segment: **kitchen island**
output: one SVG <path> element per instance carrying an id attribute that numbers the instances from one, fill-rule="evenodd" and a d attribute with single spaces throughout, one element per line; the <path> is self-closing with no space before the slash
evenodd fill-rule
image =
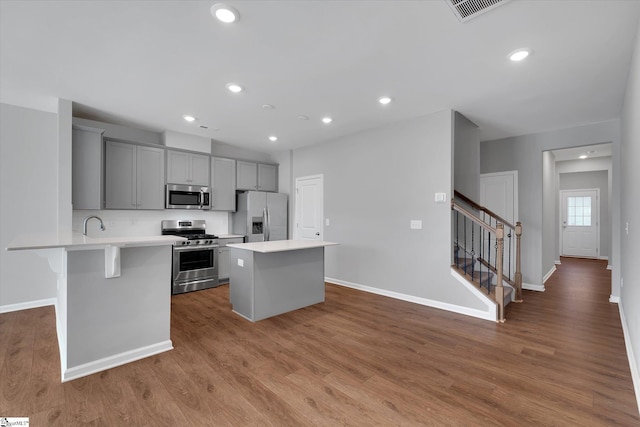
<path id="1" fill-rule="evenodd" d="M 324 247 L 338 244 L 333 242 L 297 240 L 274 241 L 234 244 L 227 245 L 230 250 L 230 300 L 234 312 L 253 322 L 325 301 L 324 273 Z"/>
<path id="2" fill-rule="evenodd" d="M 170 336 L 171 280 L 172 244 L 185 238 L 173 236 L 121 237 L 93 238 L 70 232 L 21 236 L 11 242 L 7 250 L 32 250 L 48 260 L 50 268 L 57 274 L 56 322 L 61 364 L 61 378 L 64 382 L 153 355 L 173 348 Z"/>

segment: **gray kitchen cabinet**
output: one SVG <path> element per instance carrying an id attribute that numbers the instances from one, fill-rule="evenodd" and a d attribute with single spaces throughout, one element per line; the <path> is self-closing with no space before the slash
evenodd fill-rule
<path id="1" fill-rule="evenodd" d="M 104 129 L 100 129 L 77 125 L 73 125 L 72 132 L 72 205 L 74 210 L 97 210 L 102 209 L 103 205 L 103 137 Z"/>
<path id="2" fill-rule="evenodd" d="M 258 164 L 258 191 L 277 192 L 277 166 L 268 164 Z"/>
<path id="3" fill-rule="evenodd" d="M 220 238 L 219 241 L 218 257 L 218 261 L 219 283 L 228 283 L 230 275 L 230 265 L 229 248 L 226 247 L 227 244 L 236 243 L 243 243 L 245 239 L 241 238 Z"/>
<path id="4" fill-rule="evenodd" d="M 186 152 L 169 150 L 167 153 L 167 183 L 176 184 L 209 186 L 209 156 Z"/>
<path id="5" fill-rule="evenodd" d="M 236 160 L 216 157 L 211 157 L 211 173 L 212 179 L 211 183 L 212 203 L 211 211 L 236 211 Z"/>
<path id="6" fill-rule="evenodd" d="M 257 164 L 253 162 L 250 162 L 238 160 L 237 163 L 237 190 L 257 190 Z"/>
<path id="7" fill-rule="evenodd" d="M 164 149 L 108 140 L 105 144 L 105 208 L 110 209 L 164 209 L 164 184 L 165 180 L 164 167 Z"/>
<path id="8" fill-rule="evenodd" d="M 275 165 L 243 161 L 237 160 L 237 190 L 252 190 L 276 192 L 277 190 L 277 166 Z"/>

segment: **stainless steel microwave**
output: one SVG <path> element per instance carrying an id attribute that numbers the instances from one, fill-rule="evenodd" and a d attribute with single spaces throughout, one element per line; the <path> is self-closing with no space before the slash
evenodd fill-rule
<path id="1" fill-rule="evenodd" d="M 165 207 L 167 209 L 186 209 L 211 210 L 211 201 L 210 188 L 208 187 L 187 185 L 166 184 Z"/>

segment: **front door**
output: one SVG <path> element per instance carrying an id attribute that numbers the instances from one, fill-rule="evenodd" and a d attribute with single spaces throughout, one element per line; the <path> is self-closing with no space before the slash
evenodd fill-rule
<path id="1" fill-rule="evenodd" d="M 296 178 L 295 194 L 296 218 L 295 216 L 294 232 L 295 238 L 301 240 L 323 240 L 323 175 L 318 175 L 314 176 Z"/>
<path id="2" fill-rule="evenodd" d="M 561 190 L 562 213 L 561 217 L 562 243 L 562 255 L 569 256 L 598 258 L 598 250 L 599 222 L 598 220 L 599 204 L 599 189 L 591 189 L 587 190 Z"/>

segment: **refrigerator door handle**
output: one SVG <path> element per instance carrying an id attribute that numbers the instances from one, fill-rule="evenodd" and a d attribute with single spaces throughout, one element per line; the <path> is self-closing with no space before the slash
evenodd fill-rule
<path id="1" fill-rule="evenodd" d="M 267 240 L 270 241 L 271 227 L 271 214 L 269 209 L 267 207 Z"/>
<path id="2" fill-rule="evenodd" d="M 264 208 L 263 209 L 263 241 L 268 241 L 268 212 L 266 207 Z"/>

